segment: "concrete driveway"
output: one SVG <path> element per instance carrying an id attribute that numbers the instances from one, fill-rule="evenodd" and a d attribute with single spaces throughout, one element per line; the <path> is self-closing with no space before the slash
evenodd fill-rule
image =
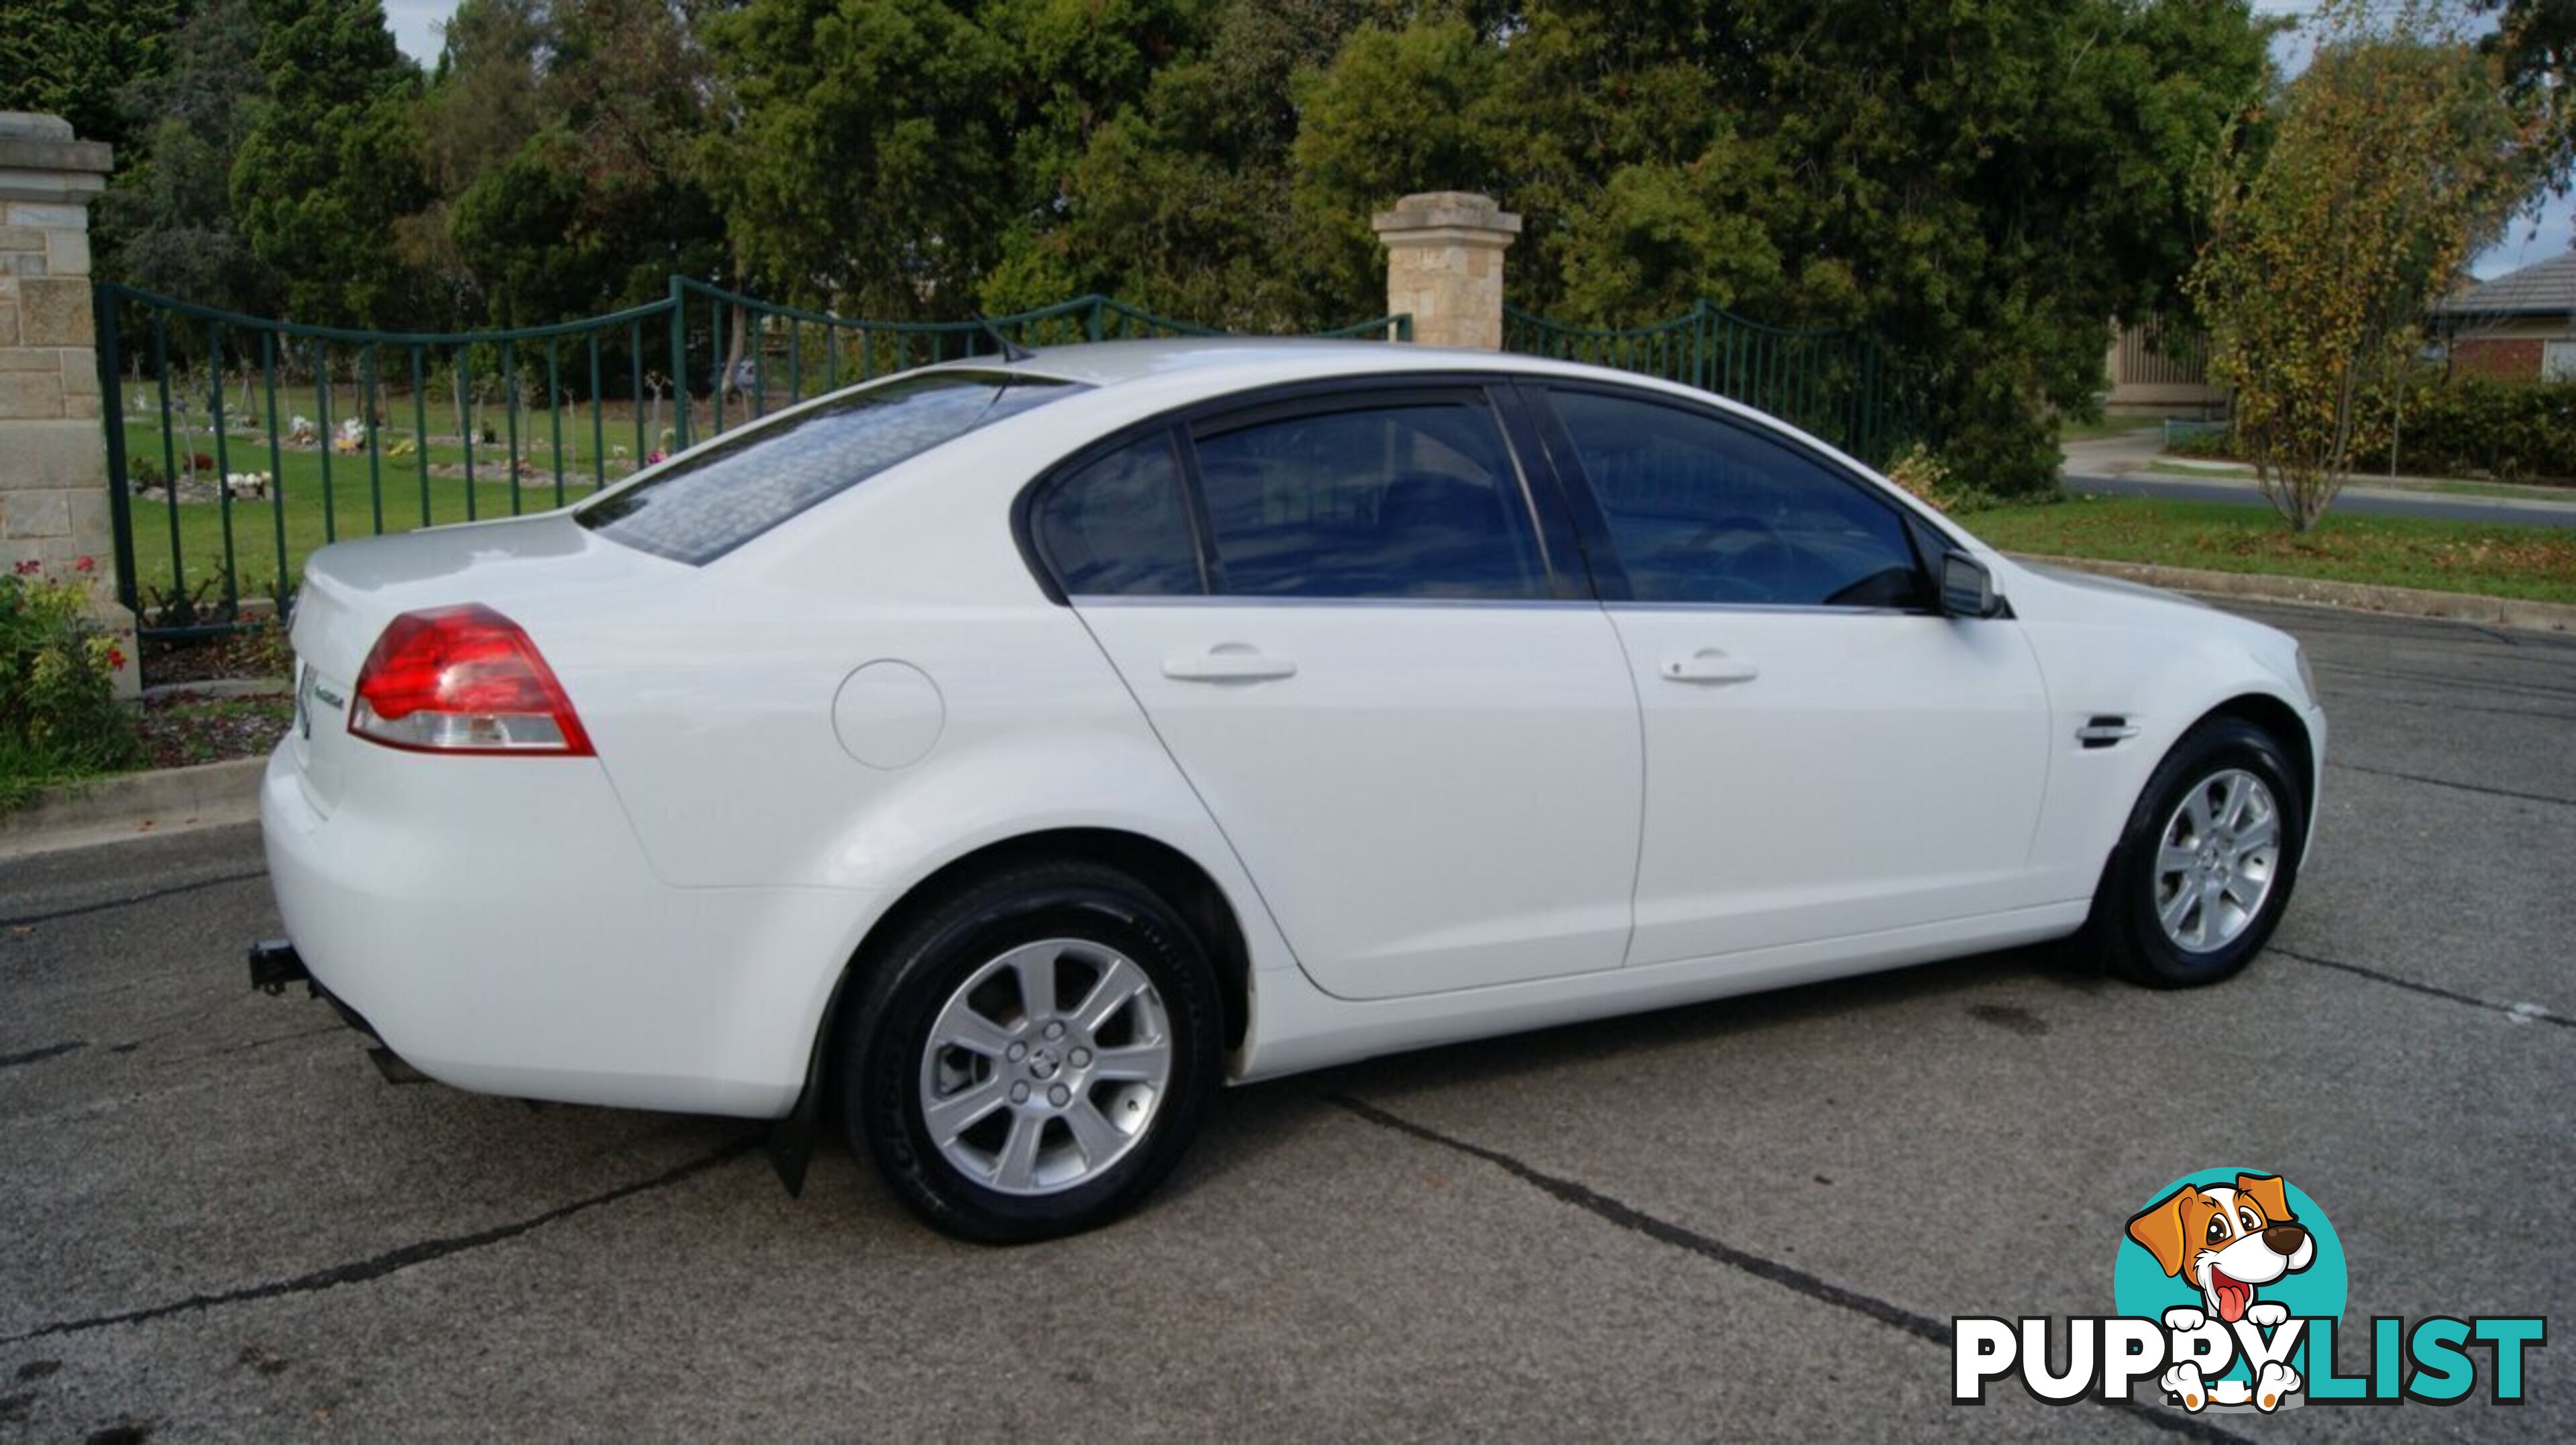
<path id="1" fill-rule="evenodd" d="M 382 1083 L 324 1004 L 246 993 L 240 945 L 275 926 L 254 833 L 239 828 L 0 864 L 0 1437 L 1084 1438 L 1863 1437 L 2315 1439 L 2576 1436 L 2576 1345 L 2561 1338 L 2527 1357 L 2529 1406 L 2330 1410 L 2192 1419 L 2161 1407 L 1948 1403 L 1952 1315 L 2106 1314 L 2123 1221 L 2169 1178 L 2216 1164 L 2277 1169 L 2327 1209 L 2350 1254 L 2349 1333 L 2376 1315 L 2576 1312 L 2575 1188 L 2576 642 L 2445 624 L 2265 610 L 2307 639 L 2337 728 L 2318 853 L 2272 954 L 2228 987 L 2152 995 L 2021 953 L 1416 1055 L 1234 1092 L 1160 1202 L 1112 1231 L 1013 1252 L 955 1246 L 917 1227 L 843 1151 L 824 1156 L 802 1203 L 785 1199 L 742 1123 L 519 1103 Z"/>

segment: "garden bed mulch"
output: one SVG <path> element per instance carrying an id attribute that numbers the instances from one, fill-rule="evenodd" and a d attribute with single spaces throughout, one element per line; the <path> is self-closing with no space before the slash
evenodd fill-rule
<path id="1" fill-rule="evenodd" d="M 214 696 L 185 690 L 155 695 L 144 702 L 137 716 L 137 731 L 143 743 L 147 768 L 173 768 L 261 755 L 275 747 L 293 721 L 293 699 L 283 694 L 256 696 Z"/>
<path id="2" fill-rule="evenodd" d="M 283 686 L 291 668 L 291 655 L 281 630 L 264 623 L 231 632 L 178 640 L 144 639 L 141 645 L 141 667 L 144 684 L 149 687 L 221 679 L 275 679 Z"/>

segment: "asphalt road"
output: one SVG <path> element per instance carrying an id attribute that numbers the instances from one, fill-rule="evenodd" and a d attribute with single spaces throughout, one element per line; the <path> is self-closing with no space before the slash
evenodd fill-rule
<path id="1" fill-rule="evenodd" d="M 2433 492 L 2410 493 L 2356 488 L 2343 491 L 2334 504 L 2334 511 L 2341 514 L 2428 518 L 2498 525 L 2576 527 L 2576 507 L 2562 502 L 2522 503 L 2508 499 Z M 2270 506 L 2251 482 L 2183 478 L 2168 475 L 2069 473 L 2062 477 L 2067 489 L 2084 494 L 2144 497 L 2258 507 Z"/>
<path id="2" fill-rule="evenodd" d="M 2201 993 L 2149 994 L 2022 952 L 1384 1061 L 1234 1092 L 1160 1202 L 1112 1231 L 1013 1252 L 960 1247 L 919 1229 L 844 1152 L 823 1157 L 802 1203 L 785 1199 L 741 1123 L 510 1102 L 382 1082 L 323 1004 L 247 993 L 240 945 L 276 926 L 253 834 L 236 828 L 0 865 L 0 1439 L 272 1437 L 1453 1439 L 1469 1436 L 2172 1438 L 2185 1418 L 2161 1407 L 2040 1406 L 2009 1390 L 1981 1410 L 1948 1403 L 1952 1315 L 2106 1314 L 2123 1222 L 2172 1176 L 2220 1164 L 2277 1169 L 2329 1211 L 2352 1261 L 2346 1317 L 2548 1313 L 2561 1337 L 2527 1357 L 2530 1403 L 2201 1417 L 2202 1439 L 2576 1438 L 2576 1251 L 2569 1248 L 2576 1083 L 2576 642 L 2308 610 L 2263 612 L 2308 640 L 2336 727 L 2318 852 L 2273 951 L 2239 982 Z"/>

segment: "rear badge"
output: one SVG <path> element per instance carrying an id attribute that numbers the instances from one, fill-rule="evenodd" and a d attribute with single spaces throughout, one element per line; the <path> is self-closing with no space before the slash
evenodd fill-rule
<path id="1" fill-rule="evenodd" d="M 313 704 L 317 704 L 336 710 L 346 701 L 321 685 L 312 669 L 307 666 L 296 700 L 296 722 L 302 736 L 309 743 L 313 730 Z"/>

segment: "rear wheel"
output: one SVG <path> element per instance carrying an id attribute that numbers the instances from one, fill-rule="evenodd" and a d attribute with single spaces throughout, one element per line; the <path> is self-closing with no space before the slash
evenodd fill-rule
<path id="1" fill-rule="evenodd" d="M 2264 730 L 2240 719 L 2222 718 L 2198 726 L 2175 746 L 2144 787 L 2100 886 L 2082 942 L 2091 946 L 2116 974 L 2153 987 L 2183 987 L 2220 981 L 2241 971 L 2268 939 L 2290 899 L 2304 842 L 2304 790 L 2277 741 Z"/>
<path id="2" fill-rule="evenodd" d="M 904 1202 L 941 1231 L 980 1242 L 1012 1244 L 1103 1225 L 1142 1201 L 1177 1163 L 1219 1078 L 1220 1003 L 1206 955 L 1191 931 L 1155 893 L 1120 872 L 1087 863 L 1024 866 L 972 886 L 907 927 L 875 967 L 847 1040 L 844 1111 L 855 1149 L 871 1158 Z"/>

